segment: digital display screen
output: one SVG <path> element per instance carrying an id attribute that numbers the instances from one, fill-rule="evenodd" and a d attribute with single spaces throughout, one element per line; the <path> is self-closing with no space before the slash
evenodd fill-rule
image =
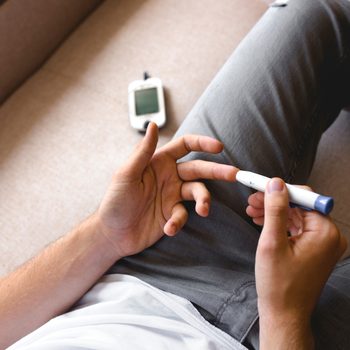
<path id="1" fill-rule="evenodd" d="M 144 115 L 147 114 L 158 113 L 159 111 L 159 105 L 158 101 L 157 88 L 147 88 L 149 89 L 144 89 L 136 91 L 135 92 L 135 104 L 136 116 Z"/>

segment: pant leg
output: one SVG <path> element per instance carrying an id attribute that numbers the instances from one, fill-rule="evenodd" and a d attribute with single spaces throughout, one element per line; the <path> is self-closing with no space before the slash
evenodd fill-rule
<path id="1" fill-rule="evenodd" d="M 313 333 L 314 333 L 316 342 L 315 346 L 316 350 L 327 350 L 331 349 L 344 350 L 349 349 L 350 339 L 350 259 L 347 259 L 337 265 L 329 279 L 324 289 L 314 312 L 312 320 Z"/>
<path id="2" fill-rule="evenodd" d="M 279 8 L 271 8 L 243 41 L 207 89 L 177 132 L 177 137 L 187 133 L 195 133 L 218 137 L 225 145 L 225 149 L 221 157 L 194 154 L 186 158 L 216 159 L 222 162 L 235 165 L 242 169 L 261 173 L 267 176 L 278 176 L 291 183 L 306 183 L 311 170 L 321 135 L 334 120 L 349 99 L 349 66 L 348 61 L 350 36 L 349 29 L 349 2 L 332 0 L 290 0 L 288 6 Z M 243 216 L 247 196 L 251 191 L 242 187 L 223 183 L 214 183 L 210 188 L 220 200 Z"/>
<path id="3" fill-rule="evenodd" d="M 271 176 L 279 176 L 290 182 L 305 182 L 311 169 L 318 142 L 323 131 L 332 123 L 345 102 L 343 88 L 348 85 L 346 79 L 349 36 L 349 5 L 348 1 L 291 0 L 287 7 L 270 9 L 248 35 L 215 78 L 178 131 L 177 136 L 187 133 L 197 133 L 215 136 L 225 142 L 225 151 L 219 156 L 209 156 L 196 153 L 187 158 L 212 159 Z M 213 194 L 213 206 L 209 218 L 199 218 L 194 212 L 193 205 L 188 203 L 189 219 L 181 233 L 173 238 L 165 237 L 152 247 L 140 254 L 124 259 L 113 268 L 111 272 L 130 273 L 161 288 L 189 299 L 208 320 L 240 341 L 257 348 L 258 337 L 256 295 L 254 276 L 254 263 L 258 232 L 248 221 L 244 213 L 247 197 L 251 190 L 240 185 L 209 181 L 207 185 Z"/>

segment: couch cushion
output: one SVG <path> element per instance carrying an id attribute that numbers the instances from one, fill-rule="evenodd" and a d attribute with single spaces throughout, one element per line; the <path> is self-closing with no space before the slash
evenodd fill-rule
<path id="1" fill-rule="evenodd" d="M 104 3 L 76 30 L 43 67 L 14 93 L 0 109 L 0 276 L 34 254 L 45 245 L 70 229 L 80 220 L 96 209 L 113 172 L 126 158 L 141 136 L 129 126 L 127 114 L 127 83 L 141 76 L 144 69 L 161 78 L 166 86 L 169 123 L 160 133 L 160 144 L 168 141 L 203 90 L 242 38 L 264 12 L 266 6 L 258 1 L 234 0 L 188 0 L 184 1 L 162 0 L 108 1 Z M 334 217 L 344 233 L 350 236 L 350 216 L 347 205 L 350 195 L 346 175 L 350 170 L 350 162 L 343 156 L 350 152 L 349 114 L 343 113 L 340 119 L 327 131 L 322 140 L 310 183 L 316 190 L 336 197 Z"/>
<path id="2" fill-rule="evenodd" d="M 54 50 L 85 16 L 99 4 L 102 0 L 87 0 L 81 1 L 59 0 L 7 0 L 0 8 L 0 83 L 0 103 L 18 86 L 43 63 Z"/>
<path id="3" fill-rule="evenodd" d="M 101 5 L 64 43 L 41 69 L 21 86 L 4 104 L 0 110 L 0 257 L 0 274 L 8 271 L 31 256 L 48 243 L 71 229 L 77 222 L 96 209 L 113 172 L 126 158 L 141 136 L 130 127 L 127 114 L 127 86 L 130 81 L 141 77 L 146 68 L 152 75 L 161 77 L 167 90 L 166 94 L 169 122 L 160 134 L 160 143 L 168 141 L 204 89 L 240 41 L 266 9 L 266 5 L 258 0 L 188 0 L 184 1 L 166 0 L 119 0 L 108 0 Z"/>

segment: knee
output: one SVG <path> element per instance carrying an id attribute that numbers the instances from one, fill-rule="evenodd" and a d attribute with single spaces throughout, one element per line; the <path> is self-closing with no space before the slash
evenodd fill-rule
<path id="1" fill-rule="evenodd" d="M 350 287 L 350 282 L 347 277 L 350 264 L 346 264 L 339 269 L 336 274 L 332 274 L 325 287 L 313 314 L 312 321 L 312 326 L 315 338 L 316 349 L 346 349 L 350 343 L 350 335 L 349 331 L 350 317 L 350 299 L 349 295 Z"/>

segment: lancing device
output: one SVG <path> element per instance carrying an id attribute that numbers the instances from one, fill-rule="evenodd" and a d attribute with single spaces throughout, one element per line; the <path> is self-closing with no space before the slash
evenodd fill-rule
<path id="1" fill-rule="evenodd" d="M 289 196 L 289 201 L 296 206 L 306 209 L 312 210 L 316 210 L 326 215 L 330 213 L 333 208 L 334 204 L 334 199 L 331 197 L 321 195 L 314 192 L 302 189 L 294 185 L 286 184 L 288 190 Z M 266 192 L 265 191 L 267 184 L 271 179 L 265 176 L 260 175 L 252 172 L 239 170 L 237 173 L 236 178 L 237 181 L 247 186 L 255 189 L 262 192 Z"/>

